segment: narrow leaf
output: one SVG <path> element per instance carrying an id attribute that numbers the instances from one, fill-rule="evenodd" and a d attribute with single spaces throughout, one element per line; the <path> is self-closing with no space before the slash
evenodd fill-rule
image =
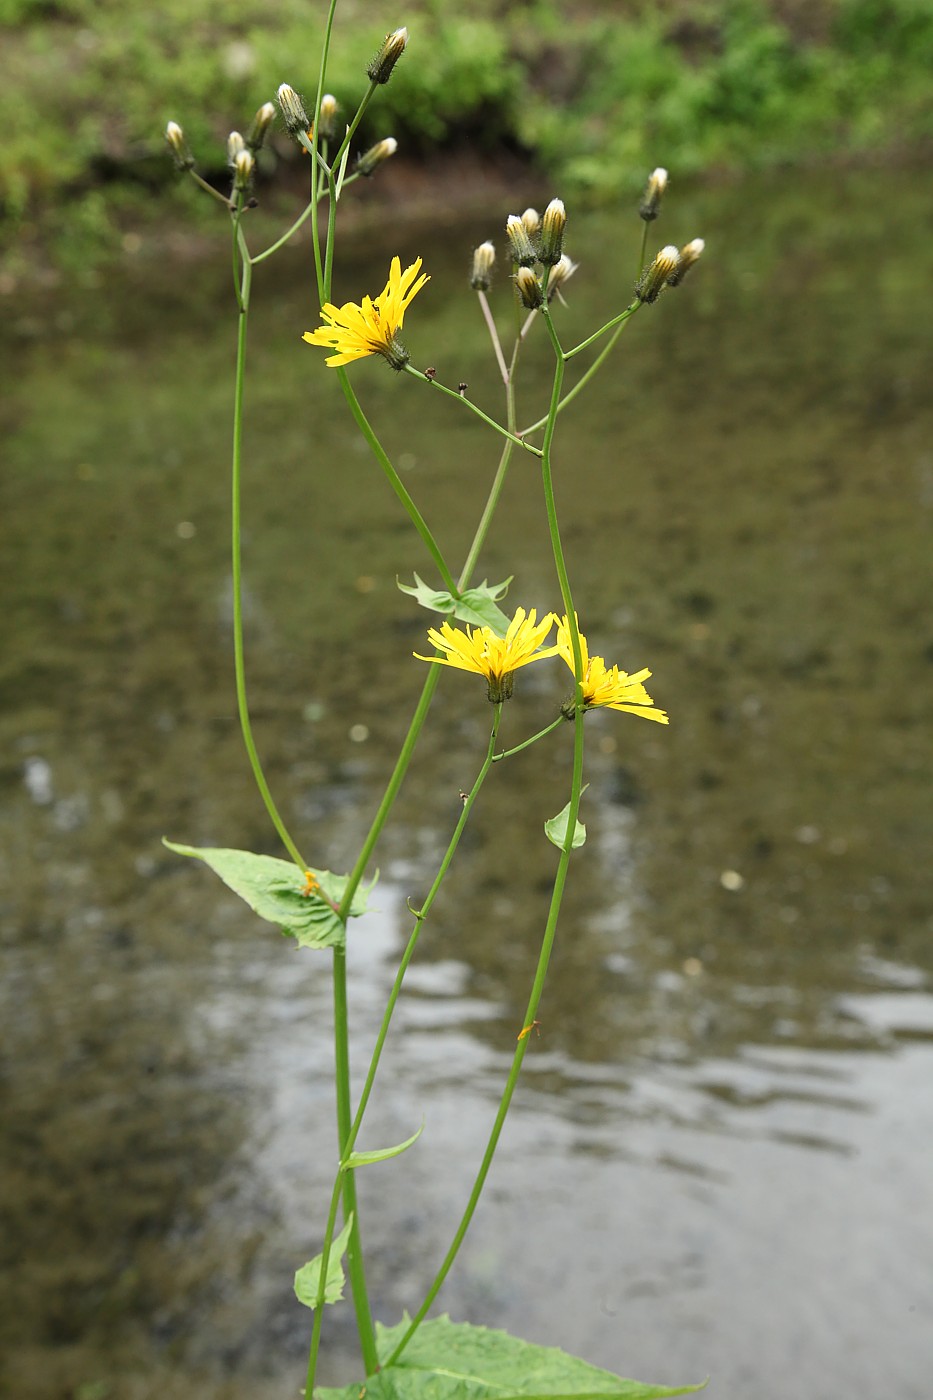
<path id="1" fill-rule="evenodd" d="M 326 1305 L 342 1300 L 345 1280 L 342 1258 L 347 1249 L 353 1218 L 352 1211 L 343 1229 L 332 1242 L 328 1257 L 328 1262 L 323 1301 Z M 319 1254 L 295 1273 L 294 1290 L 299 1302 L 312 1309 L 317 1306 L 323 1254 Z"/>
<path id="2" fill-rule="evenodd" d="M 348 1170 L 386 1160 L 400 1155 L 415 1143 L 421 1135 L 424 1129 L 424 1123 L 410 1138 L 399 1144 L 388 1148 L 359 1152 L 352 1152 L 349 1157 L 341 1166 L 341 1170 Z"/>
<path id="3" fill-rule="evenodd" d="M 568 828 L 570 805 L 569 801 L 560 812 L 545 822 L 544 827 L 546 836 L 557 847 L 562 851 L 565 846 Z M 577 819 L 571 843 L 571 849 L 577 849 L 585 843 L 586 837 L 586 827 Z M 582 790 L 581 794 L 586 791 L 587 783 Z"/>
<path id="4" fill-rule="evenodd" d="M 196 848 L 174 843 L 163 838 L 163 845 L 176 853 L 202 860 L 262 918 L 278 926 L 282 934 L 295 938 L 299 946 L 317 948 L 345 946 L 345 925 L 336 912 L 346 890 L 349 877 L 336 875 L 327 870 L 309 870 L 314 882 L 309 893 L 307 878 L 292 862 L 241 850 L 218 848 Z M 348 914 L 356 918 L 366 912 L 369 894 L 378 876 L 369 885 L 357 889 Z"/>

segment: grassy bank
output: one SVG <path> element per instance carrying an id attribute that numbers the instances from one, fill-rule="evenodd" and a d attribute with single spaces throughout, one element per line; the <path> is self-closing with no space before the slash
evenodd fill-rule
<path id="1" fill-rule="evenodd" d="M 918 150 L 931 141 L 929 75 L 933 67 L 933 7 L 928 0 L 458 0 L 341 0 L 329 87 L 351 111 L 366 86 L 362 67 L 387 30 L 405 22 L 411 30 L 410 48 L 360 134 L 363 142 L 393 133 L 410 154 L 465 147 L 493 159 L 505 148 L 543 165 L 564 195 L 606 200 L 641 184 L 646 171 L 660 162 L 679 174 Z M 149 203 L 174 177 L 160 136 L 168 118 L 182 122 L 204 174 L 224 182 L 223 143 L 285 79 L 305 92 L 313 89 L 324 0 L 282 0 L 266 8 L 245 0 L 168 0 L 156 7 L 127 0 L 0 0 L 0 38 L 7 61 L 0 97 L 0 128 L 6 134 L 0 172 L 0 205 L 5 233 L 65 240 L 74 249 L 107 241 L 115 215 Z M 283 136 L 267 152 L 265 175 L 301 158 Z"/>

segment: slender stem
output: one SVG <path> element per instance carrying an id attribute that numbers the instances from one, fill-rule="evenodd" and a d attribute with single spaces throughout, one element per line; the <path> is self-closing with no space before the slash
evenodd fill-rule
<path id="1" fill-rule="evenodd" d="M 506 751 L 494 755 L 492 761 L 495 763 L 519 753 L 552 732 L 563 723 L 566 717 L 562 713 L 556 720 L 520 744 Z"/>
<path id="2" fill-rule="evenodd" d="M 342 1174 L 341 1190 L 345 1220 L 353 1219 L 347 1250 L 347 1260 L 361 1352 L 366 1376 L 374 1374 L 378 1367 L 374 1327 L 366 1284 L 360 1222 L 356 1192 L 355 1173 L 348 1171 Z M 335 948 L 333 962 L 333 989 L 337 1123 L 340 1160 L 344 1160 L 352 1148 L 349 1043 L 346 955 L 345 947 Z M 326 1258 L 323 1258 L 321 1274 L 321 1290 L 326 1282 Z M 323 1313 L 323 1295 L 315 1312 Z"/>
<path id="3" fill-rule="evenodd" d="M 509 383 L 509 372 L 506 365 L 499 336 L 485 292 L 481 290 L 477 293 L 479 304 L 490 335 L 503 383 L 508 389 Z"/>
<path id="4" fill-rule="evenodd" d="M 563 352 L 565 360 L 569 360 L 592 344 L 609 330 L 624 322 L 636 312 L 643 304 L 637 299 L 622 312 L 613 318 L 585 340 L 569 351 Z"/>
<path id="5" fill-rule="evenodd" d="M 342 390 L 355 420 L 389 482 L 408 514 L 436 565 L 447 588 L 452 592 L 457 592 L 453 578 L 429 528 L 415 505 L 368 421 L 357 398 L 345 369 L 338 365 L 336 372 Z"/>
<path id="6" fill-rule="evenodd" d="M 331 169 L 337 169 L 350 142 L 373 96 L 379 85 L 371 82 L 369 87 L 363 98 L 331 163 Z"/>
<path id="7" fill-rule="evenodd" d="M 342 1140 L 341 1166 L 334 1183 L 321 1257 L 320 1283 L 313 1328 L 305 1391 L 306 1400 L 312 1400 L 320 1340 L 322 1314 L 328 1262 L 334 1234 L 339 1200 L 343 1196 L 345 1219 L 347 1210 L 346 1183 L 354 1179 L 354 1172 L 345 1165 L 355 1146 L 371 1093 L 396 1004 L 424 922 L 437 895 L 454 855 L 476 798 L 490 770 L 501 717 L 501 705 L 497 705 L 485 759 L 464 805 L 438 872 L 426 898 L 417 914 L 389 996 L 356 1113 Z M 372 1365 L 368 1367 L 366 1374 L 371 1376 L 378 1368 L 378 1357 L 374 1357 Z M 352 1256 L 348 1250 L 348 1263 L 352 1273 L 353 1263 Z"/>
<path id="8" fill-rule="evenodd" d="M 581 377 L 579 381 L 562 398 L 557 408 L 558 413 L 568 406 L 586 386 L 612 352 L 622 332 L 629 323 L 629 318 L 617 325 L 612 335 L 597 357 Z M 547 414 L 521 431 L 522 435 L 526 436 L 544 426 L 547 420 Z"/>
<path id="9" fill-rule="evenodd" d="M 211 185 L 200 176 L 196 171 L 192 169 L 188 172 L 196 184 L 203 190 L 225 206 L 229 212 L 231 208 L 230 200 L 218 190 Z"/>
<path id="10" fill-rule="evenodd" d="M 542 452 L 542 475 L 552 549 L 571 636 L 576 684 L 576 702 L 574 716 L 574 755 L 566 839 L 560 855 L 535 976 L 522 1025 L 535 1021 L 543 989 L 556 933 L 582 791 L 583 755 L 582 653 L 571 591 L 558 527 L 551 468 L 551 452 L 564 369 L 564 356 L 555 330 L 545 307 L 544 312 L 555 354 L 555 372 Z M 518 1039 L 506 1084 L 481 1163 L 464 1212 L 447 1253 L 423 1302 L 386 1365 L 394 1365 L 428 1312 L 442 1286 L 459 1251 L 480 1199 L 519 1077 L 528 1041 Z"/>
<path id="11" fill-rule="evenodd" d="M 276 252 L 289 241 L 294 234 L 302 227 L 315 210 L 315 205 L 309 202 L 303 211 L 288 229 L 272 244 L 260 253 L 253 256 L 250 260 L 254 266 L 262 262 Z"/>
<path id="12" fill-rule="evenodd" d="M 312 221 L 312 242 L 319 302 L 322 305 L 326 299 L 324 295 L 324 274 L 321 254 L 320 235 L 316 213 L 319 196 L 320 171 L 318 166 L 317 155 L 319 136 L 320 105 L 323 94 L 333 23 L 338 0 L 330 0 L 324 32 L 312 124 L 311 180 L 310 204 L 316 215 Z"/>
<path id="13" fill-rule="evenodd" d="M 242 431 L 248 316 L 251 282 L 251 264 L 239 221 L 239 210 L 233 220 L 235 264 L 239 260 L 240 276 L 236 288 L 238 307 L 238 327 L 234 398 L 234 409 L 231 478 L 231 545 L 235 679 L 238 711 L 243 740 L 256 784 L 268 814 L 282 842 L 292 859 L 303 872 L 307 867 L 274 802 L 263 771 L 253 737 L 247 698 L 245 678 L 242 595 L 241 520 Z"/>
<path id="14" fill-rule="evenodd" d="M 455 400 L 465 405 L 480 418 L 499 433 L 536 456 L 541 456 L 541 450 L 526 442 L 522 438 L 501 425 L 482 411 L 478 406 L 458 392 L 444 385 L 435 378 L 429 377 L 409 364 L 405 368 L 405 372 L 434 387 Z"/>

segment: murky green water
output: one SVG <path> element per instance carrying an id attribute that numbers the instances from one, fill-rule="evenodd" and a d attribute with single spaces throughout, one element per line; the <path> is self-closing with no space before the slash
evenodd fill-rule
<path id="1" fill-rule="evenodd" d="M 920 301 L 931 271 L 929 195 L 909 173 L 783 179 L 670 200 L 661 238 L 706 235 L 710 255 L 686 285 L 635 319 L 589 402 L 562 417 L 558 490 L 580 614 L 593 647 L 631 669 L 650 664 L 669 730 L 616 714 L 589 717 L 588 845 L 574 862 L 554 972 L 500 1161 L 443 1305 L 454 1315 L 565 1346 L 619 1372 L 670 1382 L 710 1375 L 720 1400 L 881 1396 L 926 1400 L 933 1353 L 933 1020 L 930 883 L 930 334 Z M 258 923 L 202 871 L 165 853 L 159 837 L 276 850 L 241 754 L 232 696 L 226 457 L 232 317 L 224 267 L 127 274 L 118 287 L 54 297 L 6 313 L 0 703 L 4 1072 L 2 1126 L 4 1393 L 19 1400 L 256 1400 L 298 1392 L 309 1320 L 291 1296 L 291 1272 L 317 1249 L 333 1164 L 327 967 Z M 249 670 L 257 738 L 282 805 L 315 865 L 352 864 L 424 675 L 411 656 L 429 619 L 395 591 L 395 578 L 430 566 L 353 431 L 334 382 L 297 335 L 314 321 L 294 263 L 257 277 L 245 501 Z M 570 747 L 559 741 L 496 769 L 426 932 L 364 1136 L 374 1146 L 427 1126 L 417 1149 L 361 1181 L 375 1310 L 387 1322 L 418 1305 L 467 1192 L 521 1020 L 555 858 L 539 827 L 566 799 Z M 489 715 L 481 681 L 448 674 L 380 856 L 379 913 L 353 929 L 355 1063 L 363 1065 L 408 922 L 404 899 L 424 893 L 481 757 Z M 495 448 L 464 410 L 368 361 L 353 370 L 361 396 L 451 560 L 462 558 L 494 467 Z M 423 253 L 434 278 L 405 325 L 412 355 L 498 412 L 495 371 L 462 274 L 469 251 L 494 222 L 394 236 L 343 261 L 337 295 L 375 289 L 390 253 Z M 517 461 L 479 575 L 516 575 L 510 602 L 557 607 L 537 478 L 532 461 Z M 615 218 L 576 221 L 566 340 L 582 337 L 630 278 L 632 230 Z M 559 695 L 551 672 L 529 674 L 506 718 L 514 742 L 544 723 Z M 326 1378 L 353 1378 L 347 1310 L 332 1318 Z M 541 380 L 521 412 L 538 417 Z"/>

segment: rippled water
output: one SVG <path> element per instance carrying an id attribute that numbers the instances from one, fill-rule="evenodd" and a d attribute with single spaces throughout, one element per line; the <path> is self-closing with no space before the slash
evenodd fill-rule
<path id="1" fill-rule="evenodd" d="M 619 1372 L 671 1383 L 709 1375 L 721 1400 L 881 1396 L 926 1400 L 933 1350 L 933 1019 L 930 882 L 930 333 L 918 302 L 930 273 L 929 194 L 907 173 L 777 180 L 669 200 L 661 239 L 707 235 L 710 255 L 681 291 L 636 317 L 591 397 L 562 418 L 557 487 L 576 596 L 591 645 L 630 669 L 649 664 L 669 731 L 619 715 L 589 716 L 588 844 L 574 861 L 552 980 L 490 1189 L 440 1304 L 454 1315 L 566 1347 Z M 121 275 L 119 285 L 10 308 L 2 334 L 15 378 L 5 404 L 0 690 L 3 986 L 2 1238 L 5 1386 L 15 1400 L 254 1400 L 296 1393 L 303 1371 L 309 1317 L 290 1294 L 293 1269 L 317 1250 L 333 1165 L 328 966 L 261 925 L 201 869 L 167 855 L 159 837 L 276 851 L 241 754 L 232 695 L 226 465 L 232 321 L 224 268 Z M 245 504 L 249 672 L 257 735 L 275 791 L 315 865 L 350 866 L 424 677 L 411 657 L 430 619 L 395 590 L 395 579 L 430 567 L 363 450 L 318 355 L 296 340 L 313 315 L 299 260 L 257 277 Z M 563 735 L 495 769 L 419 947 L 362 1145 L 398 1141 L 426 1121 L 417 1149 L 360 1178 L 375 1314 L 390 1322 L 419 1303 L 466 1196 L 521 1022 L 555 859 L 540 823 L 566 801 L 570 752 Z M 481 681 L 446 675 L 379 860 L 378 911 L 352 929 L 353 1063 L 363 1068 L 407 927 L 406 899 L 424 893 L 482 755 L 489 716 Z M 462 558 L 494 467 L 495 450 L 465 413 L 374 363 L 354 367 L 360 394 L 451 560 Z M 412 356 L 498 412 L 495 370 L 462 277 L 470 247 L 494 231 L 500 217 L 439 236 L 437 225 L 349 255 L 339 269 L 339 297 L 375 289 L 390 252 L 425 255 L 433 278 L 405 325 Z M 509 602 L 556 607 L 537 475 L 519 460 L 478 573 L 516 577 Z M 637 231 L 617 217 L 574 221 L 567 340 L 582 337 L 630 274 Z M 506 717 L 514 743 L 545 722 L 561 698 L 552 673 L 529 673 Z M 352 1323 L 345 1308 L 330 1319 L 327 1379 L 353 1378 Z M 537 417 L 548 355 L 532 343 L 523 415 Z"/>

